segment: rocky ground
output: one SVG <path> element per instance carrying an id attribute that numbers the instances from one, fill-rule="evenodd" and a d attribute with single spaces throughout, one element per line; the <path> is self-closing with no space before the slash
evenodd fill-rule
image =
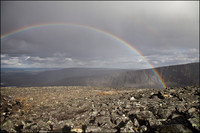
<path id="1" fill-rule="evenodd" d="M 123 88 L 119 89 L 92 87 L 77 87 L 28 87 L 20 88 L 10 87 L 1 88 L 1 104 L 0 108 L 1 112 L 1 132 L 131 132 L 135 133 L 150 132 L 160 133 L 169 132 L 200 132 L 199 109 L 199 103 L 200 87 L 171 88 L 163 89 L 133 89 L 131 88 L 127 89 Z"/>

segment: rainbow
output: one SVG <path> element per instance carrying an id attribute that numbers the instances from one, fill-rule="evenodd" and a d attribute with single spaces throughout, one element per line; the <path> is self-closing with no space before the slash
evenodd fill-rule
<path id="1" fill-rule="evenodd" d="M 89 29 L 97 32 L 102 33 L 107 36 L 113 38 L 121 43 L 130 49 L 138 55 L 150 66 L 152 71 L 155 75 L 159 81 L 162 87 L 165 88 L 166 88 L 166 84 L 165 83 L 157 71 L 146 58 L 146 57 L 141 54 L 140 51 L 139 51 L 134 47 L 130 44 L 117 36 L 108 32 L 95 27 L 90 26 L 81 24 L 73 23 L 61 23 L 55 22 L 57 23 L 45 23 L 34 25 L 32 25 L 21 28 L 15 30 L 4 34 L 2 35 L 1 36 L 1 41 L 6 38 L 14 35 L 28 30 L 33 29 L 44 27 L 51 26 L 64 26 L 68 25 L 69 26 L 73 26 Z"/>

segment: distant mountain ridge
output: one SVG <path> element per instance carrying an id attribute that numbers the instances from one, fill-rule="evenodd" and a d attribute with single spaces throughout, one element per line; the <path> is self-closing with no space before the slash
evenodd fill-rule
<path id="1" fill-rule="evenodd" d="M 54 70 L 60 69 L 58 68 L 1 68 L 1 72 L 6 72 L 7 71 L 12 72 L 10 71 L 15 72 L 19 71 L 17 72 L 26 71 L 35 71 L 35 72 L 39 71 L 37 72 L 41 71 Z"/>
<path id="2" fill-rule="evenodd" d="M 43 71 L 35 73 L 30 71 L 26 72 L 22 71 L 23 72 L 13 72 L 5 71 L 1 72 L 1 85 L 4 86 L 91 86 L 112 87 L 117 87 L 115 88 L 123 87 L 146 88 L 162 88 L 161 84 L 154 73 L 153 73 L 151 69 L 137 70 L 116 69 L 94 68 L 65 68 L 67 69 L 53 70 Z M 164 81 L 167 87 L 179 87 L 191 85 L 195 85 L 199 86 L 199 61 L 198 63 L 194 63 L 178 65 L 168 66 L 163 67 L 155 68 L 160 75 Z"/>

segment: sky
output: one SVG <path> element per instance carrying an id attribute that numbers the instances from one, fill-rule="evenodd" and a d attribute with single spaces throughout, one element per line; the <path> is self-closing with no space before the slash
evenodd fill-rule
<path id="1" fill-rule="evenodd" d="M 29 2 L 23 1 L 1 1 L 1 35 L 26 27 L 34 25 L 53 23 L 69 23 L 81 25 L 81 26 L 67 24 L 65 25 L 54 25 L 32 29 L 16 33 L 1 39 L 1 67 L 30 68 L 59 68 L 82 67 L 112 68 L 135 69 L 144 69 L 154 67 L 182 64 L 195 62 L 199 62 L 199 5 L 198 1 L 193 1 L 189 2 L 183 1 L 170 2 L 164 1 L 125 1 L 127 2 L 119 1 L 57 1 L 33 1 Z M 134 50 L 108 34 L 111 34 L 127 42 L 130 46 L 136 48 Z M 93 29 L 85 27 L 84 25 L 94 27 Z M 100 30 L 105 32 L 98 32 L 95 28 Z M 136 53 L 138 50 L 141 54 Z"/>

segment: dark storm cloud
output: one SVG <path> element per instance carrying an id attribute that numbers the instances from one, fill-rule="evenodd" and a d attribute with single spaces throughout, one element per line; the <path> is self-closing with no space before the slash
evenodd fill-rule
<path id="1" fill-rule="evenodd" d="M 2 33 L 6 33 L 19 28 L 42 23 L 57 22 L 71 22 L 93 26 L 114 34 L 126 41 L 137 49 L 155 66 L 159 66 L 192 62 L 200 60 L 198 54 L 199 44 L 199 2 L 193 2 L 120 2 L 83 2 L 57 2 L 53 1 L 49 2 L 35 2 L 16 1 L 14 2 L 2 2 L 1 7 L 1 24 Z M 104 34 L 86 28 L 73 26 L 49 26 L 19 33 L 9 37 L 1 41 L 2 49 L 1 51 L 2 65 L 11 67 L 11 65 L 30 67 L 44 66 L 65 67 L 77 66 L 94 67 L 110 67 L 139 68 L 145 68 L 149 66 L 143 59 L 123 44 L 116 40 Z"/>

